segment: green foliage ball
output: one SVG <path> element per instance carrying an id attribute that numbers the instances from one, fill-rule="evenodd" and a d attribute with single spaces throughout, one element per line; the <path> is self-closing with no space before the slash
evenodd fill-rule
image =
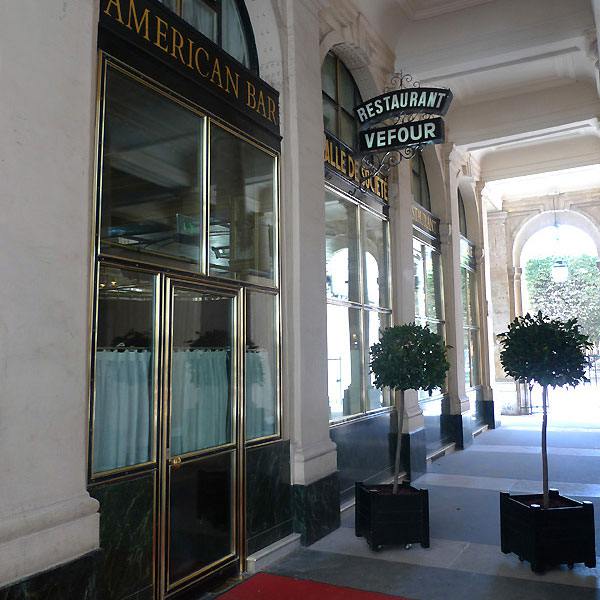
<path id="1" fill-rule="evenodd" d="M 374 375 L 374 385 L 380 389 L 386 387 L 396 390 L 421 389 L 431 391 L 444 385 L 446 373 L 449 368 L 444 341 L 442 337 L 428 328 L 413 323 L 387 328 L 383 331 L 379 342 L 371 346 L 371 370 Z"/>
<path id="2" fill-rule="evenodd" d="M 586 352 L 593 348 L 588 336 L 582 333 L 576 319 L 562 321 L 545 316 L 540 310 L 535 316 L 528 314 L 514 319 L 509 325 L 509 330 L 498 336 L 502 349 L 500 356 L 501 363 L 506 373 L 517 380 L 536 382 L 543 386 L 557 387 L 578 385 L 581 381 L 587 381 L 585 374 L 587 363 Z"/>

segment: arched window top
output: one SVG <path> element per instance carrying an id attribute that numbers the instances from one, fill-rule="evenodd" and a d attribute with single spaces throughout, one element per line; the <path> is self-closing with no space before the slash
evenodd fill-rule
<path id="1" fill-rule="evenodd" d="M 253 71 L 258 75 L 258 61 L 254 37 L 249 17 L 243 0 L 159 0 L 167 7 L 249 69 Z"/>
<path id="2" fill-rule="evenodd" d="M 325 58 L 322 67 L 322 88 L 324 129 L 338 138 L 352 148 L 356 147 L 358 132 L 357 126 L 353 111 L 354 107 L 363 102 L 357 85 L 348 69 L 343 63 L 333 52 L 329 52 Z"/>
<path id="3" fill-rule="evenodd" d="M 412 174 L 411 181 L 411 185 L 413 196 L 415 201 L 431 213 L 431 204 L 430 193 L 425 166 L 421 153 L 418 153 L 411 161 L 411 170 Z"/>
<path id="4" fill-rule="evenodd" d="M 459 225 L 460 233 L 463 237 L 468 238 L 467 222 L 466 217 L 466 212 L 463 198 L 459 189 L 458 191 L 458 201 L 459 221 Z"/>

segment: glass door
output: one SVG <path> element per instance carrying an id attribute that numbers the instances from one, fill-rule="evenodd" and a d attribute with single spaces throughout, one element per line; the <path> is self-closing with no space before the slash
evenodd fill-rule
<path id="1" fill-rule="evenodd" d="M 167 594 L 229 565 L 239 568 L 241 541 L 239 537 L 241 519 L 239 469 L 240 452 L 238 419 L 239 341 L 238 293 L 234 290 L 203 287 L 166 280 L 166 290 L 168 323 L 165 343 L 168 368 L 165 384 L 165 403 L 163 433 L 163 563 L 164 590 Z"/>

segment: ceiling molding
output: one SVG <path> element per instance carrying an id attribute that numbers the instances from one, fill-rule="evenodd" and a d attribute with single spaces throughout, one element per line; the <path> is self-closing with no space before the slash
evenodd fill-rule
<path id="1" fill-rule="evenodd" d="M 495 0 L 397 0 L 397 2 L 408 17 L 412 20 L 421 20 L 436 17 L 440 15 L 458 11 L 491 2 Z"/>

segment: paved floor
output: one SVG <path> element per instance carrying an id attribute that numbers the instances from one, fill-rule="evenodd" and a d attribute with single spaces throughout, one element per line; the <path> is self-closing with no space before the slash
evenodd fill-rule
<path id="1" fill-rule="evenodd" d="M 540 491 L 541 463 L 539 452 L 540 435 L 536 417 L 504 419 L 502 428 L 479 435 L 471 448 L 444 457 L 433 463 L 426 475 L 414 482 L 415 486 L 429 488 L 431 549 L 423 549 L 415 544 L 411 549 L 385 548 L 378 553 L 370 552 L 365 540 L 354 536 L 354 509 L 344 511 L 342 519 L 342 527 L 310 547 L 295 552 L 269 568 L 271 572 L 408 597 L 415 600 L 514 600 L 557 600 L 600 599 L 600 558 L 598 571 L 577 564 L 571 572 L 564 566 L 540 575 L 532 573 L 527 563 L 521 563 L 516 556 L 502 554 L 499 547 L 499 491 Z M 597 426 L 568 423 L 566 430 L 554 425 L 548 433 L 550 484 L 566 495 L 594 502 L 597 525 L 597 555 L 600 545 L 600 421 Z"/>

